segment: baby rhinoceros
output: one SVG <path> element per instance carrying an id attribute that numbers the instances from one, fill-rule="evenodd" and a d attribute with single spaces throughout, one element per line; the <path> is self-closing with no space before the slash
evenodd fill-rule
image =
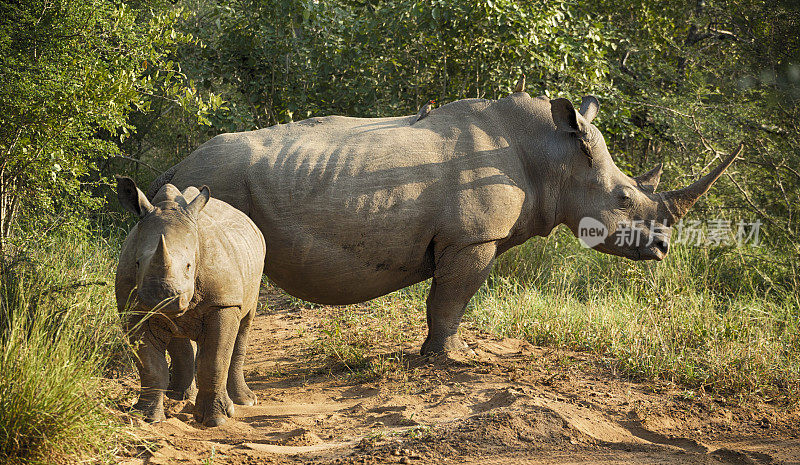
<path id="1" fill-rule="evenodd" d="M 248 335 L 256 309 L 265 256 L 265 242 L 262 234 L 246 215 L 222 201 L 210 197 L 209 189 L 190 187 L 181 192 L 171 184 L 164 185 L 155 196 L 152 205 L 131 178 L 117 177 L 117 188 L 120 204 L 141 218 L 123 244 L 116 276 L 116 299 L 120 311 L 128 310 L 127 329 L 137 347 L 137 362 L 142 390 L 134 409 L 140 410 L 150 422 L 164 419 L 163 394 L 179 399 L 186 399 L 196 393 L 194 418 L 206 426 L 221 425 L 234 414 L 234 404 L 253 405 L 257 399 L 246 383 L 242 372 Z M 196 366 L 191 339 L 197 342 L 198 350 Z M 165 351 L 170 353 L 172 366 L 168 368 Z"/>

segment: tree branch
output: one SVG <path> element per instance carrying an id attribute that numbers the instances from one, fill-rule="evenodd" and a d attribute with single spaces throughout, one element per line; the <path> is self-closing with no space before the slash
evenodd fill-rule
<path id="1" fill-rule="evenodd" d="M 631 53 L 637 51 L 628 49 L 624 53 L 620 61 L 620 69 L 625 73 L 629 75 L 638 81 L 638 76 L 634 73 L 627 67 L 626 63 Z"/>
<path id="2" fill-rule="evenodd" d="M 108 158 L 122 159 L 133 162 L 139 164 L 148 168 L 159 175 L 162 171 L 149 164 L 137 159 L 123 155 L 113 155 Z"/>

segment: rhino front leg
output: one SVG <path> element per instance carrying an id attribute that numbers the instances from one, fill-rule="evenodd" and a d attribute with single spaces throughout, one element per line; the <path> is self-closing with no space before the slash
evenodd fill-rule
<path id="1" fill-rule="evenodd" d="M 195 420 L 206 426 L 218 426 L 224 424 L 228 418 L 234 416 L 234 405 L 227 393 L 226 387 L 230 362 L 238 332 L 240 307 L 227 307 L 210 310 L 204 317 L 203 328 L 198 339 L 197 392 L 194 415 Z"/>
<path id="2" fill-rule="evenodd" d="M 255 314 L 255 304 L 252 309 L 241 321 L 239 327 L 229 369 L 227 383 L 227 391 L 230 397 L 235 404 L 251 406 L 257 404 L 257 398 L 247 385 L 244 378 L 243 367 L 245 359 L 248 337 L 253 319 Z"/>
<path id="3" fill-rule="evenodd" d="M 427 311 L 428 335 L 421 349 L 421 355 L 450 351 L 464 351 L 469 349 L 458 335 L 458 328 L 469 301 L 488 276 L 496 253 L 496 245 L 492 243 L 482 243 L 457 249 L 447 248 L 438 253 L 431 288 L 426 303 Z"/>
<path id="4" fill-rule="evenodd" d="M 191 342 L 188 338 L 183 338 L 173 337 L 167 347 L 168 352 L 171 360 L 170 371 L 170 379 L 166 396 L 172 399 L 179 400 L 186 400 L 194 398 L 197 392 L 195 381 L 195 354 Z"/>
<path id="5" fill-rule="evenodd" d="M 133 409 L 142 412 L 146 421 L 152 422 L 164 420 L 163 396 L 169 380 L 169 372 L 165 353 L 171 334 L 164 328 L 157 324 L 153 323 L 152 319 L 145 322 L 140 330 L 136 332 L 139 344 L 136 353 L 136 365 L 140 375 L 141 387 L 139 398 Z"/>

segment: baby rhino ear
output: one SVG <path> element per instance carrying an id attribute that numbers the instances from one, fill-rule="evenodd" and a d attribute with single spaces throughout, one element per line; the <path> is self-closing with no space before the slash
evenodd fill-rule
<path id="1" fill-rule="evenodd" d="M 191 214 L 196 217 L 197 217 L 207 203 L 210 197 L 210 191 L 208 187 L 204 185 L 200 190 L 199 194 L 187 205 L 186 210 Z"/>
<path id="2" fill-rule="evenodd" d="M 142 218 L 155 209 L 148 200 L 143 192 L 139 190 L 134 181 L 130 177 L 117 176 L 117 193 L 120 204 L 127 210 Z"/>

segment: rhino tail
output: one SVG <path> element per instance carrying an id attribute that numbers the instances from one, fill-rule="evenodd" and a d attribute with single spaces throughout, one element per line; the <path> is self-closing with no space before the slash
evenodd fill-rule
<path id="1" fill-rule="evenodd" d="M 164 172 L 151 183 L 148 189 L 147 194 L 147 198 L 151 201 L 163 186 L 171 181 L 174 176 L 176 172 L 176 167 L 174 166 L 168 169 Z"/>

